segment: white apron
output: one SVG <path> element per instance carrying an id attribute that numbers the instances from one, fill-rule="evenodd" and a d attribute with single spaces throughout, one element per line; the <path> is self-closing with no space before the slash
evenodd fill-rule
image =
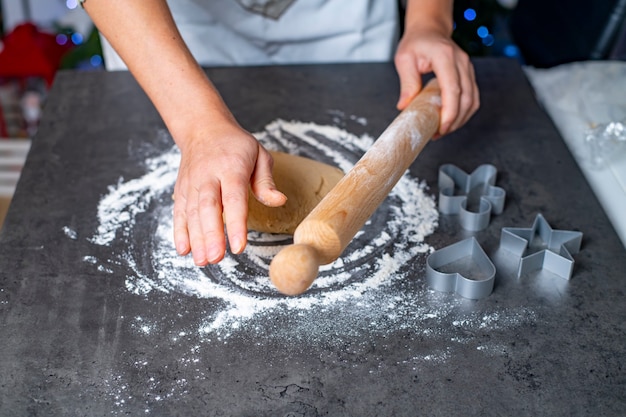
<path id="1" fill-rule="evenodd" d="M 183 38 L 198 62 L 204 66 L 260 65 L 279 64 L 383 61 L 391 60 L 398 39 L 399 23 L 397 0 L 167 0 L 172 13 Z M 112 70 L 127 69 L 123 62 L 103 38 L 103 51 L 107 69 Z"/>

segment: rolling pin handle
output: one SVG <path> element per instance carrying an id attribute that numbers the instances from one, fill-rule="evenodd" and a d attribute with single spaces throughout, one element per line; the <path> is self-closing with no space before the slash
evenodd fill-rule
<path id="1" fill-rule="evenodd" d="M 318 274 L 320 264 L 319 255 L 316 249 L 312 246 L 305 244 L 294 244 L 284 248 L 275 256 L 270 265 L 269 272 L 271 281 L 280 292 L 286 295 L 298 295 L 303 293 L 312 285 Z"/>

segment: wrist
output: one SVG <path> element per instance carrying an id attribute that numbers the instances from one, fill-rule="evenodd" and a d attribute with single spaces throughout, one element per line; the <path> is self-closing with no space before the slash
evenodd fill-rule
<path id="1" fill-rule="evenodd" d="M 423 32 L 435 33 L 447 37 L 452 37 L 453 27 L 453 1 L 449 0 L 409 0 L 407 4 L 405 20 L 405 32 Z"/>
<path id="2" fill-rule="evenodd" d="M 206 78 L 206 81 L 194 83 L 184 83 L 173 88 L 171 86 L 167 88 L 169 100 L 157 100 L 156 107 L 179 148 L 184 149 L 190 145 L 199 141 L 206 143 L 207 138 L 213 138 L 240 128 L 234 117 L 222 99 L 219 93 Z"/>
<path id="3" fill-rule="evenodd" d="M 171 120 L 166 124 L 176 144 L 183 153 L 205 152 L 209 149 L 220 150 L 227 152 L 232 152 L 239 140 L 248 141 L 253 138 L 251 134 L 244 130 L 239 124 L 224 102 L 219 98 L 217 103 L 210 100 L 186 103 L 184 108 L 174 109 L 174 113 L 169 115 Z"/>

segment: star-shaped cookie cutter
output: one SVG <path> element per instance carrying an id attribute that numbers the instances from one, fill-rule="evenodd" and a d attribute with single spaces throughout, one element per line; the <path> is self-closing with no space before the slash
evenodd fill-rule
<path id="1" fill-rule="evenodd" d="M 503 211 L 506 193 L 504 189 L 494 185 L 497 173 L 497 169 L 493 165 L 487 164 L 481 165 L 469 174 L 452 164 L 445 164 L 440 167 L 438 180 L 439 194 L 439 211 L 443 214 L 459 215 L 460 226 L 469 231 L 480 231 L 488 226 L 492 213 L 499 214 Z"/>
<path id="2" fill-rule="evenodd" d="M 574 260 L 572 256 L 580 251 L 583 233 L 576 231 L 553 230 L 542 215 L 538 214 L 531 228 L 502 228 L 501 234 L 500 247 L 520 258 L 517 275 L 519 277 L 536 270 L 545 269 L 559 276 L 569 280 L 573 271 Z"/>

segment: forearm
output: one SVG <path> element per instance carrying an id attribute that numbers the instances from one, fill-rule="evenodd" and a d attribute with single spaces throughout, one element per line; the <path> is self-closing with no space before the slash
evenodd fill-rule
<path id="1" fill-rule="evenodd" d="M 165 0 L 89 0 L 83 4 L 86 10 L 98 28 L 125 62 L 131 72 L 154 104 L 179 146 L 184 147 L 188 137 L 188 130 L 200 120 L 211 122 L 232 121 L 232 117 L 219 95 L 191 54 L 184 42 L 175 24 Z"/>
<path id="2" fill-rule="evenodd" d="M 453 29 L 453 0 L 408 0 L 407 3 L 405 17 L 405 30 L 435 31 L 448 37 L 451 36 Z"/>

